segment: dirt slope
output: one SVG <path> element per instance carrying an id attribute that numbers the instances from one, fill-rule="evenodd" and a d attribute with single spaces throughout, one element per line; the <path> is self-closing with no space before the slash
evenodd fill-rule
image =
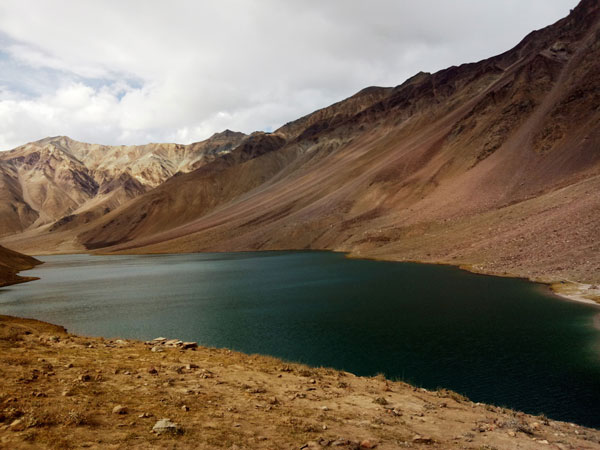
<path id="1" fill-rule="evenodd" d="M 451 391 L 428 391 L 378 377 L 366 378 L 335 370 L 290 364 L 268 357 L 242 354 L 223 349 L 188 349 L 131 341 L 81 337 L 67 334 L 63 328 L 36 321 L 0 316 L 0 447 L 9 449 L 84 448 L 314 449 L 327 448 L 352 449 L 364 448 L 393 449 L 401 448 L 486 449 L 596 449 L 600 448 L 600 431 L 532 416 L 498 407 L 473 403 Z M 153 426 L 164 417 L 178 426 L 177 432 L 152 433 Z M 162 352 L 150 351 L 155 346 Z"/>
<path id="2" fill-rule="evenodd" d="M 33 280 L 36 278 L 28 277 L 24 277 L 16 274 L 20 271 L 30 269 L 37 265 L 42 263 L 34 258 L 13 251 L 0 246 L 0 287 Z"/>

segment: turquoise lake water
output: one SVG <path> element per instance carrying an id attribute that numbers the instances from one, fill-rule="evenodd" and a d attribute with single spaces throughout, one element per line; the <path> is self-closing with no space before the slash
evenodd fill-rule
<path id="1" fill-rule="evenodd" d="M 71 332 L 96 336 L 150 339 L 159 336 L 196 341 L 203 345 L 271 355 L 316 366 L 329 366 L 362 375 L 383 374 L 427 388 L 443 387 L 457 391 L 472 399 L 600 428 L 600 331 L 593 325 L 600 308 L 559 299 L 545 287 L 522 280 L 477 275 L 445 266 L 346 259 L 342 254 L 326 252 L 263 252 L 142 256 L 106 256 L 66 255 L 41 257 L 45 264 L 25 273 L 42 280 L 0 289 L 0 314 L 29 317 L 64 325 Z"/>

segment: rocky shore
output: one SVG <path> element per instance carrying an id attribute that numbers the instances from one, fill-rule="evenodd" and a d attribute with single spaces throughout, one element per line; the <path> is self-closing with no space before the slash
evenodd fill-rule
<path id="1" fill-rule="evenodd" d="M 378 377 L 358 377 L 346 372 L 286 363 L 275 358 L 237 353 L 229 350 L 199 347 L 196 343 L 160 338 L 147 342 L 117 339 L 91 338 L 69 334 L 61 327 L 37 321 L 0 316 L 0 448 L 215 448 L 238 449 L 367 448 L 390 449 L 403 448 L 510 449 L 600 449 L 600 431 L 489 405 L 473 403 L 456 393 L 444 390 L 430 391 Z"/>

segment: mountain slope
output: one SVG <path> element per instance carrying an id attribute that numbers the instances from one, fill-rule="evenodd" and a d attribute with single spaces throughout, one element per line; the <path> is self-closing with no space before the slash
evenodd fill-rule
<path id="1" fill-rule="evenodd" d="M 531 34 L 510 51 L 486 60 L 451 68 L 433 74 L 421 73 L 394 88 L 368 88 L 348 99 L 290 123 L 271 134 L 257 133 L 235 150 L 185 175 L 177 176 L 88 223 L 25 234 L 5 240 L 16 248 L 55 251 L 60 242 L 70 242 L 71 248 L 98 249 L 108 252 L 164 252 L 306 248 L 344 250 L 360 256 L 471 265 L 476 270 L 550 280 L 569 279 L 593 283 L 600 281 L 600 246 L 597 224 L 600 219 L 600 110 L 600 29 L 598 1 L 584 0 L 567 18 Z"/>
<path id="2" fill-rule="evenodd" d="M 191 171 L 228 152 L 242 141 L 245 135 L 227 130 L 222 133 L 217 133 L 207 140 L 190 145 L 166 144 L 151 144 L 140 146 L 107 146 L 82 143 L 63 136 L 48 138 L 25 145 L 6 153 L 0 153 L 0 185 L 3 189 L 0 199 L 4 214 L 0 230 L 0 235 L 20 232 L 28 228 L 35 228 L 61 220 L 73 221 L 71 215 L 86 212 L 86 221 L 96 218 L 163 182 L 177 173 Z"/>
<path id="3" fill-rule="evenodd" d="M 32 280 L 30 277 L 23 277 L 16 274 L 20 271 L 30 269 L 37 265 L 42 263 L 36 259 L 13 251 L 0 246 L 0 287 Z"/>

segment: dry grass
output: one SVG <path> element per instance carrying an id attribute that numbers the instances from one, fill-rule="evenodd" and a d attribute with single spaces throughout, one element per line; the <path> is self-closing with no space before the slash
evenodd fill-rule
<path id="1" fill-rule="evenodd" d="M 59 328 L 33 321 L 26 321 L 0 316 L 0 448 L 156 448 L 245 448 L 274 449 L 299 448 L 308 442 L 347 443 L 340 448 L 353 448 L 365 439 L 383 449 L 408 447 L 467 448 L 539 448 L 539 440 L 567 442 L 575 448 L 599 448 L 600 432 L 489 406 L 474 404 L 459 394 L 446 390 L 430 391 L 387 380 L 381 375 L 365 378 L 327 368 L 313 368 L 256 355 L 249 356 L 224 349 L 200 348 L 196 351 L 167 348 L 161 354 L 149 351 L 150 346 L 132 340 L 119 345 L 111 340 L 83 338 L 67 334 Z M 158 435 L 151 433 L 153 425 L 160 418 L 167 418 L 181 426 L 181 433 Z M 119 404 L 127 409 L 127 414 L 115 414 L 112 409 Z"/>

